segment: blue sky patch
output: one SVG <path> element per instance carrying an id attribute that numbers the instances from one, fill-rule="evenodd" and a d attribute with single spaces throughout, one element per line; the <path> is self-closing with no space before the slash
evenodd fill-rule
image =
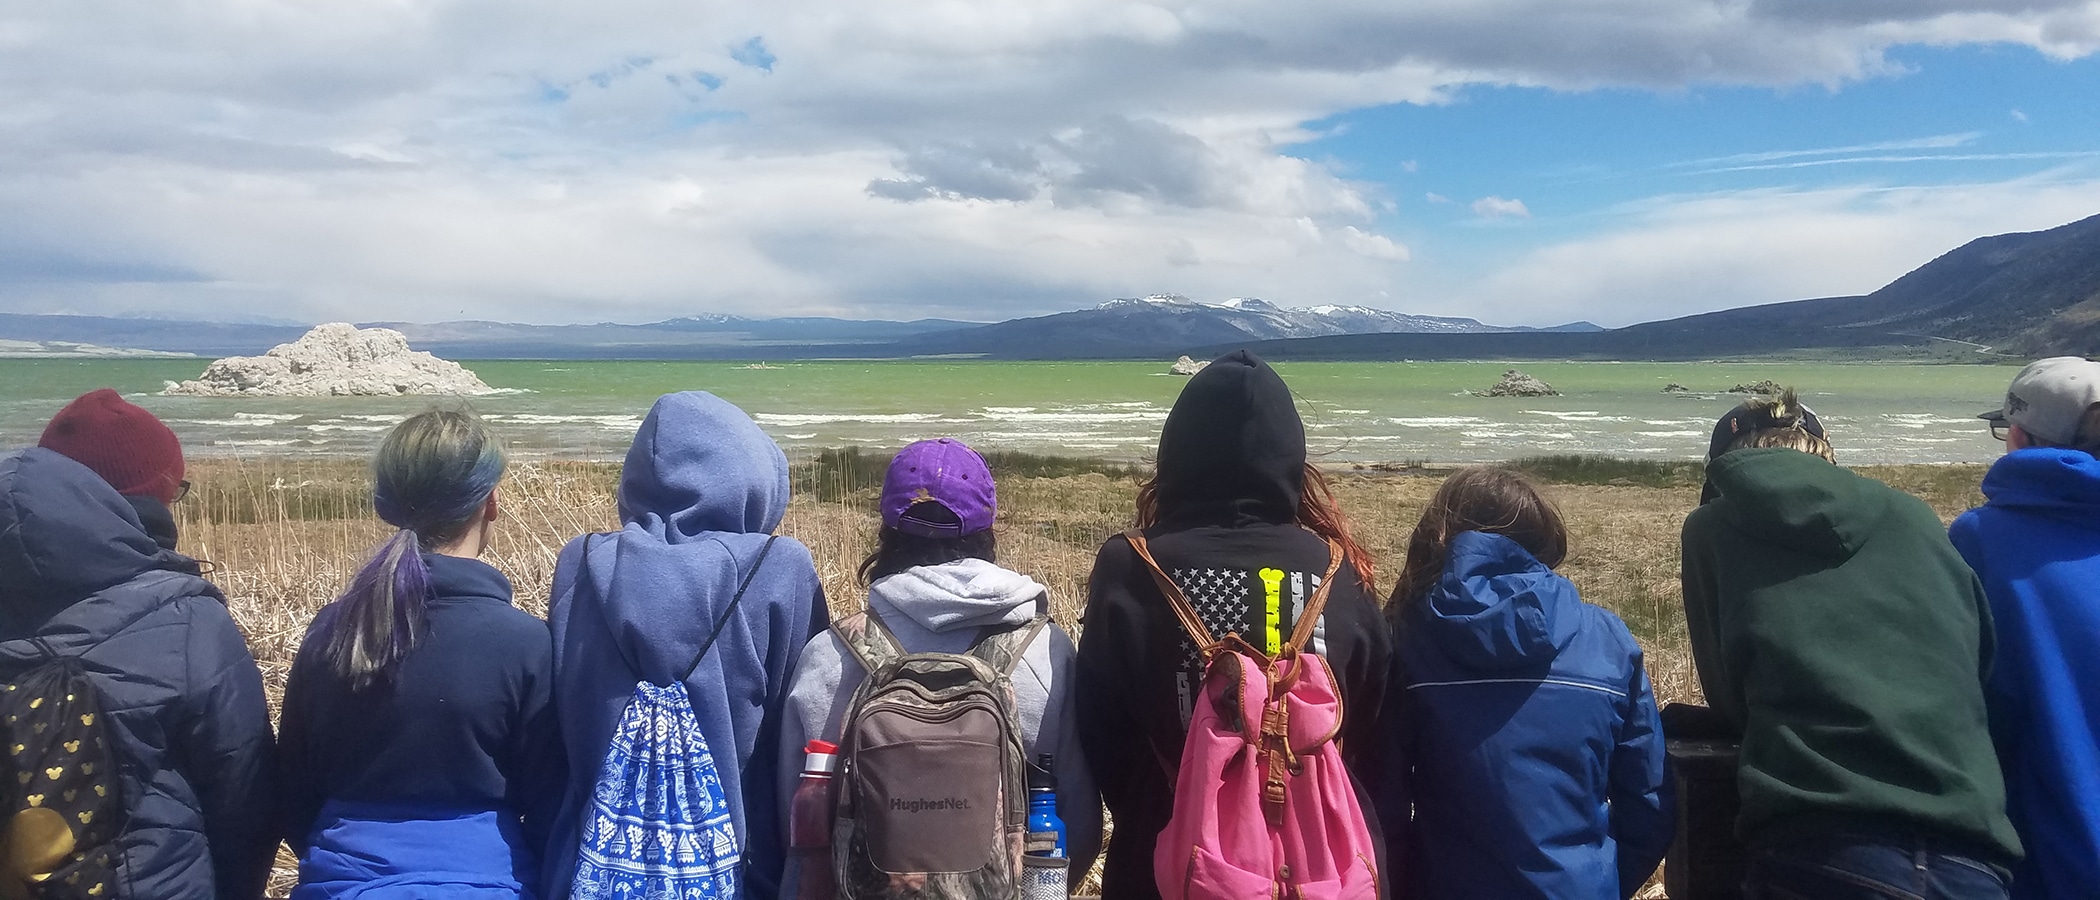
<path id="1" fill-rule="evenodd" d="M 777 60 L 776 56 L 768 50 L 762 37 L 754 36 L 732 49 L 730 55 L 733 60 L 743 65 L 771 72 Z"/>

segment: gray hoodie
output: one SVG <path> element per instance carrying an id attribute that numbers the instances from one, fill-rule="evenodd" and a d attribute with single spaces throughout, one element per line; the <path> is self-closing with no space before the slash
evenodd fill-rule
<path id="1" fill-rule="evenodd" d="M 984 625 L 1025 623 L 1032 615 L 1046 588 L 1029 577 L 975 558 L 935 566 L 917 567 L 876 580 L 870 587 L 869 605 L 908 652 L 965 652 Z M 1065 821 L 1074 882 L 1090 868 L 1101 843 L 1101 814 L 1098 793 L 1079 746 L 1070 683 L 1077 648 L 1064 631 L 1052 623 L 1031 643 L 1013 676 L 1017 707 L 1017 724 L 1031 760 L 1044 753 L 1053 754 L 1060 816 Z M 784 828 L 795 782 L 803 766 L 803 747 L 811 738 L 837 742 L 852 696 L 867 674 L 836 635 L 828 631 L 814 637 L 803 649 L 786 697 L 778 771 L 782 780 L 780 821 Z M 790 866 L 781 894 L 794 897 L 794 866 Z"/>

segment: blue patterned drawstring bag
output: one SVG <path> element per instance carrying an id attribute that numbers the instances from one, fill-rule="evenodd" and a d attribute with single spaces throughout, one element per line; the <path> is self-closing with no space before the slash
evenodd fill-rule
<path id="1" fill-rule="evenodd" d="M 584 816 L 576 873 L 570 890 L 575 900 L 730 900 L 739 896 L 740 845 L 716 764 L 698 724 L 684 682 L 691 676 L 735 611 L 774 541 L 769 537 L 711 633 L 680 677 L 666 686 L 639 680 L 610 742 Z"/>

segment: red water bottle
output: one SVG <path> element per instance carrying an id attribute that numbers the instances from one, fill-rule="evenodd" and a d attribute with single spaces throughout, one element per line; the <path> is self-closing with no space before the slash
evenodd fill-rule
<path id="1" fill-rule="evenodd" d="M 833 774 L 836 762 L 837 744 L 813 739 L 805 745 L 805 765 L 792 798 L 790 813 L 790 844 L 798 869 L 797 896 L 798 900 L 835 900 L 835 885 L 830 844 L 835 805 L 835 786 Z"/>

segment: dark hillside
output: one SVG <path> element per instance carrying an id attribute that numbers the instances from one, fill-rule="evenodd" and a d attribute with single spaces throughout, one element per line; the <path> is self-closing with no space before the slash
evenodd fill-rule
<path id="1" fill-rule="evenodd" d="M 2100 215 L 2046 231 L 1979 238 L 1939 257 L 1865 297 L 1800 301 L 1744 308 L 1633 326 L 1621 330 L 1671 336 L 1722 328 L 1812 332 L 1823 328 L 1972 342 L 2017 355 L 2100 352 L 2095 327 L 2100 308 Z"/>
<path id="2" fill-rule="evenodd" d="M 1322 337 L 1253 344 L 1260 352 L 1280 358 L 1379 359 L 1535 358 L 1688 359 L 1727 356 L 1866 351 L 1879 355 L 1947 355 L 1966 343 L 1976 352 L 2003 356 L 2100 355 L 2100 215 L 2046 231 L 2000 235 L 1976 239 L 1918 268 L 1869 295 L 1801 300 L 1731 309 L 1588 334 L 1389 334 Z M 1205 346 L 1191 355 L 1219 349 Z"/>
<path id="3" fill-rule="evenodd" d="M 1120 358 L 1154 356 L 1173 348 L 1247 341 L 1249 332 L 1225 318 L 1191 308 L 1145 304 L 1132 304 L 1114 308 L 1090 309 L 1008 321 L 971 329 L 905 339 L 891 346 L 910 354 L 941 353 L 975 353 L 1008 358 Z"/>

